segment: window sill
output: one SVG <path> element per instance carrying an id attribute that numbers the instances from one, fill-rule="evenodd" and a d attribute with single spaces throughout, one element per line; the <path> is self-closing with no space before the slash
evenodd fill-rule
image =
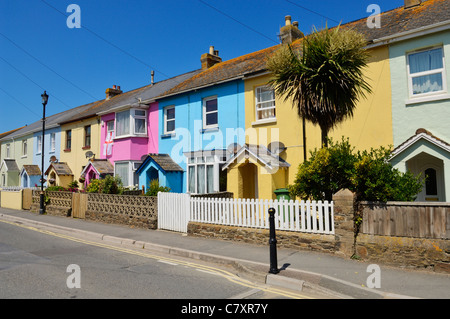
<path id="1" fill-rule="evenodd" d="M 434 95 L 419 97 L 412 98 L 406 101 L 405 103 L 407 106 L 426 102 L 431 102 L 435 101 L 446 100 L 450 99 L 450 94 L 437 94 L 439 95 Z"/>
<path id="2" fill-rule="evenodd" d="M 67 152 L 71 152 L 71 149 L 65 149 L 62 151 Z"/>
<path id="3" fill-rule="evenodd" d="M 117 136 L 112 140 L 116 140 L 130 138 L 134 138 L 138 137 L 143 138 L 148 138 L 148 135 L 146 134 L 129 134 L 127 135 Z"/>
<path id="4" fill-rule="evenodd" d="M 219 127 L 217 126 L 213 127 L 210 127 L 201 129 L 200 132 L 201 133 L 215 132 L 219 131 Z"/>
<path id="5" fill-rule="evenodd" d="M 275 118 L 267 118 L 269 119 L 258 120 L 254 122 L 251 123 L 252 127 L 253 126 L 268 124 L 275 124 L 277 123 L 277 119 Z"/>
<path id="6" fill-rule="evenodd" d="M 176 133 L 166 133 L 159 136 L 162 138 L 162 139 L 174 137 L 176 136 Z"/>
<path id="7" fill-rule="evenodd" d="M 86 146 L 82 147 L 82 151 L 83 150 L 91 149 L 91 146 Z"/>

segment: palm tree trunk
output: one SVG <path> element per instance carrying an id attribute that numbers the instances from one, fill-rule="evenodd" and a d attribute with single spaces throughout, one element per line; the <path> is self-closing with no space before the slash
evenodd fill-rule
<path id="1" fill-rule="evenodd" d="M 328 130 L 330 130 L 326 127 L 322 127 L 321 125 L 321 137 L 322 147 L 328 148 Z"/>

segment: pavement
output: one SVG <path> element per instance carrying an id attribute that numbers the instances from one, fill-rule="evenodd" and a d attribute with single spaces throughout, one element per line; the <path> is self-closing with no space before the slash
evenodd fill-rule
<path id="1" fill-rule="evenodd" d="M 0 220 L 71 235 L 78 238 L 102 240 L 106 243 L 112 243 L 145 250 L 227 266 L 231 266 L 241 273 L 254 279 L 263 281 L 270 285 L 301 291 L 307 289 L 337 299 L 408 299 L 412 298 L 429 299 L 450 299 L 450 275 L 424 270 L 406 269 L 379 264 L 379 282 L 373 279 L 376 273 L 370 263 L 349 259 L 326 253 L 277 248 L 278 267 L 281 271 L 277 274 L 269 274 L 270 264 L 269 244 L 266 246 L 208 238 L 198 238 L 175 232 L 134 228 L 122 225 L 109 224 L 65 217 L 42 215 L 28 211 L 0 208 Z M 374 283 L 378 283 L 378 287 L 368 288 Z"/>

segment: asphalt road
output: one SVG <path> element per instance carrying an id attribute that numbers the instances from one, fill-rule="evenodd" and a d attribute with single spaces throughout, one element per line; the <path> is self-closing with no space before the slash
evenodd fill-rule
<path id="1" fill-rule="evenodd" d="M 316 297 L 302 292 L 283 290 L 251 282 L 237 276 L 227 269 L 220 269 L 214 266 L 171 257 L 133 250 L 117 246 L 86 241 L 14 224 L 0 223 L 0 299 L 75 299 L 197 299 L 225 299 L 229 298 L 242 299 L 246 298 L 269 299 L 311 298 Z"/>

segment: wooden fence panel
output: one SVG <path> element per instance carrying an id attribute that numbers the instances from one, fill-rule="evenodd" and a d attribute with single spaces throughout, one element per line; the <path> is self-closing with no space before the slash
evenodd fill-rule
<path id="1" fill-rule="evenodd" d="M 438 203 L 434 204 L 426 203 L 421 204 L 419 203 L 388 203 L 386 204 L 375 205 L 367 203 L 363 204 L 363 223 L 361 229 L 362 233 L 376 235 L 405 237 L 428 238 L 449 238 L 450 205 Z"/>

